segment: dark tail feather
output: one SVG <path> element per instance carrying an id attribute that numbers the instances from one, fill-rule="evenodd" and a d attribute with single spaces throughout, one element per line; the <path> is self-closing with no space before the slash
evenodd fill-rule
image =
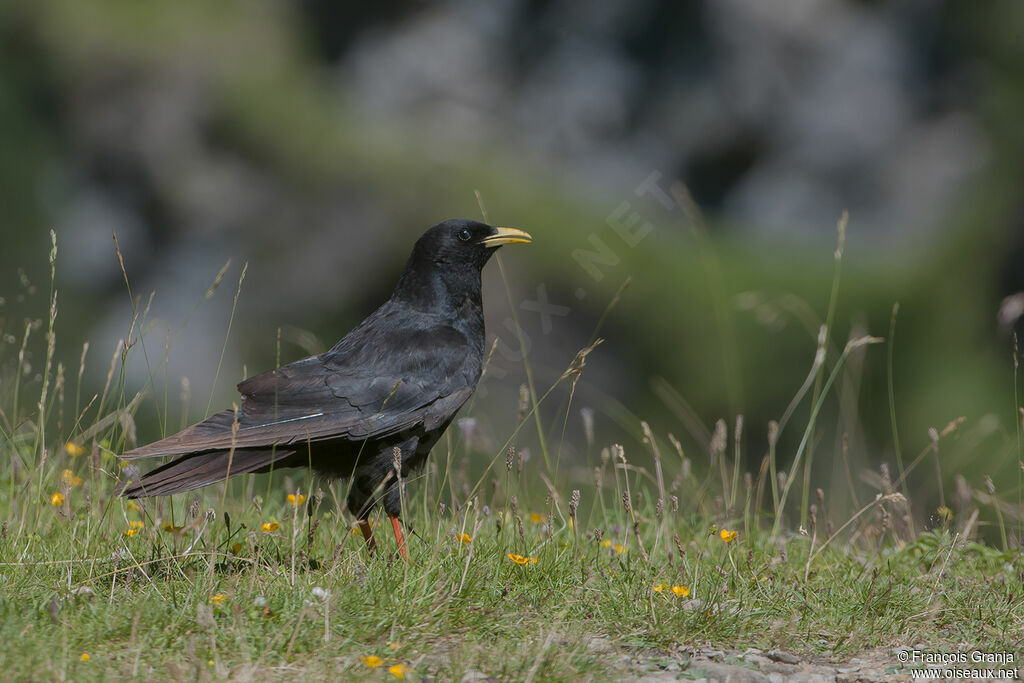
<path id="1" fill-rule="evenodd" d="M 294 454 L 293 450 L 278 449 L 236 449 L 232 455 L 230 451 L 216 451 L 184 455 L 150 471 L 136 481 L 128 481 L 118 494 L 128 498 L 138 498 L 179 493 L 222 481 L 231 476 L 265 470 L 276 464 L 284 466 L 281 461 Z"/>

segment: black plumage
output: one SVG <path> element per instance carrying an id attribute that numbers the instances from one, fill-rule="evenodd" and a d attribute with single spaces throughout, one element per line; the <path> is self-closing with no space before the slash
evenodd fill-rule
<path id="1" fill-rule="evenodd" d="M 177 458 L 126 484 L 120 494 L 132 498 L 178 493 L 225 480 L 231 476 L 287 467 L 309 467 L 327 477 L 352 477 L 347 506 L 359 522 L 371 548 L 375 545 L 366 522 L 369 511 L 379 503 L 391 518 L 400 549 L 404 550 L 398 519 L 402 507 L 395 473 L 395 448 L 400 449 L 401 477 L 423 464 L 429 452 L 475 388 L 481 374 L 484 357 L 484 325 L 480 273 L 498 245 L 530 242 L 528 233 L 467 220 L 449 220 L 427 230 L 416 243 L 391 298 L 328 351 L 249 378 L 237 385 L 243 399 L 240 411 L 222 411 L 174 435 L 123 454 L 121 458 L 132 459 L 173 455 Z"/>

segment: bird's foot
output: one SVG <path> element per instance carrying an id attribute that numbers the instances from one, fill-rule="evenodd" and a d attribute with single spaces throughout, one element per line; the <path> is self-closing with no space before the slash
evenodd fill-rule
<path id="1" fill-rule="evenodd" d="M 367 549 L 371 554 L 375 552 L 376 548 L 376 542 L 372 534 L 372 529 L 368 520 L 357 520 L 357 522 L 366 542 Z"/>
<path id="2" fill-rule="evenodd" d="M 401 528 L 401 524 L 397 516 L 390 516 L 394 531 L 398 547 L 398 552 L 401 557 L 407 561 L 409 559 L 405 544 L 405 540 Z"/>

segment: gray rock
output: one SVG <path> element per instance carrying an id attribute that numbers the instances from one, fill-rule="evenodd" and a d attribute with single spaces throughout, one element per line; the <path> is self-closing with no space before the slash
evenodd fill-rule
<path id="1" fill-rule="evenodd" d="M 776 649 L 768 651 L 767 656 L 774 661 L 794 665 L 799 663 L 800 659 L 795 655 Z"/>
<path id="2" fill-rule="evenodd" d="M 767 683 L 771 680 L 767 675 L 755 670 L 743 667 L 709 662 L 694 663 L 686 672 L 693 675 L 702 675 L 712 681 L 728 681 L 732 683 Z"/>

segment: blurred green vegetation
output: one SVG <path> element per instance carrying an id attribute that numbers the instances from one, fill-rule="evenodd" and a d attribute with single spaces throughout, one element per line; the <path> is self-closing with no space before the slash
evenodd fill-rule
<path id="1" fill-rule="evenodd" d="M 713 243 L 704 243 L 692 218 L 631 194 L 594 200 L 544 169 L 529 166 L 504 149 L 476 149 L 468 162 L 437 161 L 426 152 L 416 130 L 362 127 L 343 96 L 324 86 L 328 77 L 312 66 L 292 12 L 283 4 L 185 1 L 168 4 L 138 4 L 98 0 L 68 4 L 9 0 L 0 9 L 0 129 L 5 130 L 5 153 L 0 156 L 1 251 L 2 333 L 21 339 L 24 318 L 41 317 L 47 308 L 45 286 L 21 302 L 18 268 L 25 268 L 32 282 L 45 281 L 46 229 L 52 225 L 62 158 L 75 154 L 74 141 L 62 137 L 58 121 L 76 84 L 108 74 L 191 73 L 211 103 L 207 134 L 293 191 L 313 199 L 336 193 L 356 193 L 382 205 L 403 225 L 425 229 L 424 217 L 479 216 L 476 189 L 496 222 L 527 228 L 537 238 L 528 256 L 515 258 L 517 293 L 532 298 L 534 283 L 544 283 L 553 302 L 572 306 L 568 331 L 550 338 L 582 345 L 625 279 L 631 283 L 599 332 L 608 341 L 593 356 L 603 386 L 586 377 L 576 406 L 590 401 L 619 424 L 598 420 L 604 439 L 623 440 L 623 427 L 639 442 L 638 417 L 695 445 L 707 446 L 666 400 L 665 384 L 685 398 L 705 425 L 746 415 L 748 467 L 756 471 L 766 447 L 767 422 L 780 416 L 810 369 L 832 279 L 834 247 L 738 237 L 710 221 Z M 992 146 L 990 163 L 956 213 L 947 217 L 949 239 L 921 242 L 914 250 L 893 252 L 860 239 L 857 215 L 851 216 L 828 363 L 832 363 L 850 335 L 888 336 L 893 304 L 899 302 L 894 351 L 895 409 L 905 458 L 928 445 L 928 430 L 965 415 L 971 438 L 957 439 L 942 455 L 947 479 L 960 472 L 976 487 L 990 474 L 1006 499 L 1020 497 L 1011 339 L 996 332 L 995 313 L 1002 295 L 996 264 L 1018 228 L 1024 137 L 1018 116 L 1024 109 L 1024 44 L 1019 39 L 1024 10 L 1017 2 L 1000 2 L 983 13 L 960 4 L 943 12 L 986 73 L 980 108 Z M 837 401 L 829 400 L 816 447 L 833 459 L 843 431 L 850 431 L 853 462 L 870 469 L 893 462 L 894 445 L 889 416 L 885 346 L 866 348 L 862 362 L 844 371 L 841 386 L 853 398 L 844 422 Z M 58 324 L 64 365 L 73 369 L 101 299 L 86 290 L 66 290 Z M 575 349 L 543 350 L 547 338 L 528 314 L 519 313 L 532 340 L 541 383 L 553 383 Z M 639 245 L 627 248 L 608 226 L 608 216 L 626 199 L 654 229 Z M 620 261 L 598 282 L 591 281 L 571 255 L 588 245 L 591 234 L 605 240 Z M 792 428 L 780 445 L 780 454 L 792 453 L 801 434 Z M 328 323 L 314 331 L 326 338 L 340 336 L 346 329 Z M 266 336 L 252 355 L 273 363 Z M 4 342 L 0 362 L 11 363 L 18 343 Z M 923 475 L 915 483 L 933 501 L 934 483 Z M 344 310 L 341 320 L 358 320 L 358 311 Z M 987 414 L 997 417 L 991 429 L 980 422 Z M 807 419 L 806 399 L 796 416 Z M 393 250 L 405 253 L 404 239 Z M 724 302 L 725 318 L 714 307 Z"/>

